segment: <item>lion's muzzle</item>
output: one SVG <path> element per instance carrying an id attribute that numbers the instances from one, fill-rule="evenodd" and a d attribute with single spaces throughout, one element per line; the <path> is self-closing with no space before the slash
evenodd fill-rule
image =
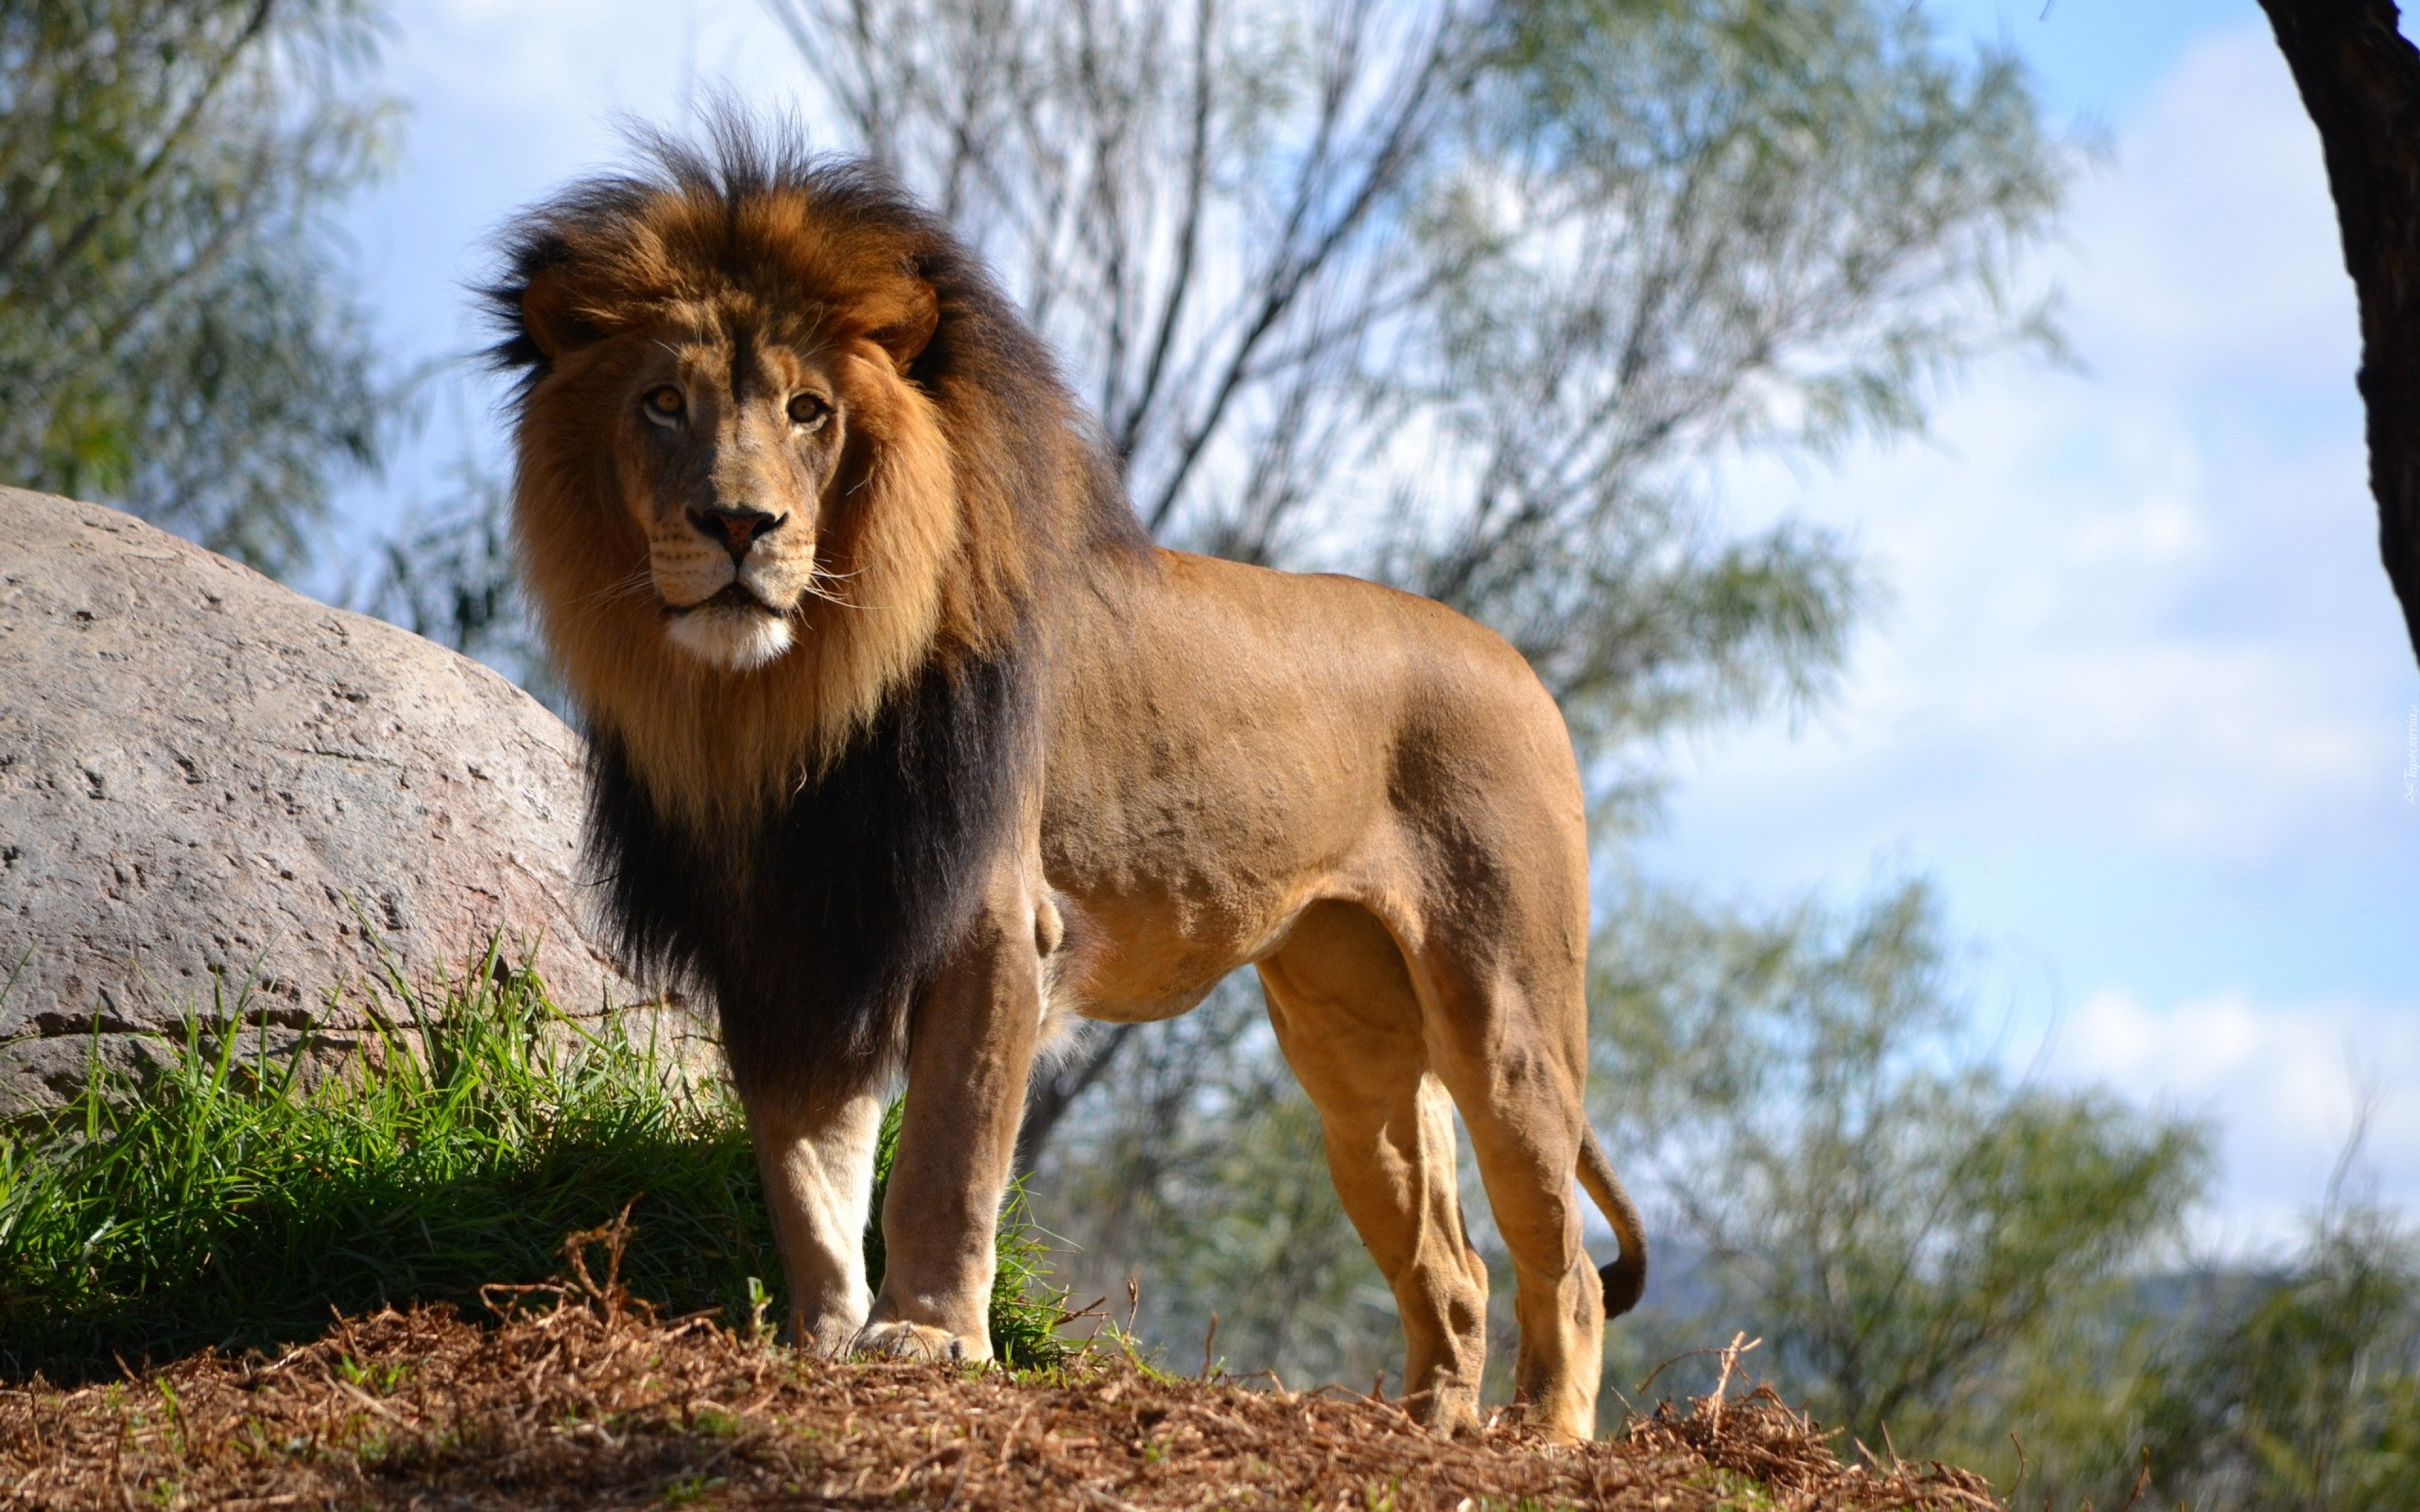
<path id="1" fill-rule="evenodd" d="M 728 504 L 690 508 L 666 519 L 657 532 L 651 565 L 659 595 L 666 609 L 668 638 L 684 651 L 725 671 L 744 671 L 774 660 L 792 645 L 796 632 L 788 618 L 813 574 L 813 539 L 792 528 L 790 514 Z"/>

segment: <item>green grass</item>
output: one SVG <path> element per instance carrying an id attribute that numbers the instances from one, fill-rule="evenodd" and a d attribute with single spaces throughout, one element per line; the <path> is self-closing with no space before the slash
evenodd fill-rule
<path id="1" fill-rule="evenodd" d="M 85 1091 L 50 1116 L 0 1133 L 0 1369 L 77 1377 L 208 1346 L 266 1346 L 317 1335 L 332 1317 L 417 1300 L 475 1304 L 482 1284 L 541 1282 L 559 1272 L 564 1236 L 605 1224 L 635 1196 L 623 1283 L 670 1314 L 714 1307 L 743 1327 L 780 1271 L 754 1164 L 737 1103 L 717 1083 L 694 1086 L 617 1016 L 580 1025 L 559 1011 L 537 978 L 491 955 L 465 982 L 426 995 L 396 989 L 414 1035 L 389 1032 L 308 1088 L 242 1019 L 241 1001 L 210 1023 L 192 1018 L 159 1067 L 140 1078 L 96 1065 Z M 1044 1245 L 1026 1228 L 1019 1193 L 1004 1211 L 991 1322 L 996 1350 L 1013 1367 L 1056 1364 L 1062 1297 L 1044 1283 Z M 882 1177 L 895 1140 L 895 1109 L 883 1148 Z M 879 1277 L 879 1237 L 869 1235 L 869 1262 Z"/>

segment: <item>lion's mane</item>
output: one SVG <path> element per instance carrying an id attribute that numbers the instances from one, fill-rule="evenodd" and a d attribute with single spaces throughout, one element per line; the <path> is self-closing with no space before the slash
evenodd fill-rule
<path id="1" fill-rule="evenodd" d="M 1081 552 L 1142 550 L 1144 539 L 1098 440 L 1039 342 L 969 249 L 882 174 L 724 119 L 702 147 L 649 137 L 643 171 L 580 182 L 509 227 L 488 305 L 503 334 L 493 357 L 518 374 L 516 519 L 532 602 L 589 735 L 593 774 L 588 833 L 627 961 L 658 980 L 711 989 L 734 1073 L 747 1089 L 863 1085 L 896 1061 L 907 1004 L 970 919 L 988 862 L 1007 841 L 1039 754 L 1036 658 L 1046 653 L 1037 617 Z M 702 666 L 668 644 L 651 596 L 632 589 L 644 562 L 604 439 L 612 420 L 574 371 L 587 347 L 646 329 L 668 310 L 711 308 L 723 318 L 866 335 L 923 300 L 939 301 L 931 336 L 884 393 L 864 396 L 863 424 L 841 467 L 818 556 L 850 590 L 848 604 L 805 600 L 793 650 L 762 668 L 735 675 Z"/>

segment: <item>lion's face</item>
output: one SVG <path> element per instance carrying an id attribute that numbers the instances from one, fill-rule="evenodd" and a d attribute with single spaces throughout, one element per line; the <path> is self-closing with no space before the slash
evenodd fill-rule
<path id="1" fill-rule="evenodd" d="M 623 383 L 615 438 L 625 503 L 646 544 L 646 571 L 671 643 L 712 666 L 741 672 L 778 658 L 793 644 L 795 613 L 811 594 L 846 602 L 845 588 L 818 561 L 828 500 L 842 470 L 853 413 L 850 357 L 842 344 L 737 343 L 721 332 L 662 333 L 632 344 L 634 356 Z"/>
<path id="2" fill-rule="evenodd" d="M 949 266 L 937 232 L 868 215 L 845 178 L 832 180 L 833 208 L 804 185 L 731 197 L 700 184 L 610 185 L 544 213 L 520 246 L 515 280 L 493 291 L 515 333 L 499 353 L 526 373 L 519 411 L 514 524 L 526 589 L 564 686 L 593 730 L 617 740 L 657 805 L 696 825 L 743 822 L 835 760 L 889 698 L 936 658 L 995 643 L 1016 623 L 1030 531 L 1002 490 L 960 488 L 961 460 L 998 443 L 1009 413 L 966 381 L 967 364 L 993 362 L 981 319 L 934 352 L 943 302 L 924 269 Z"/>

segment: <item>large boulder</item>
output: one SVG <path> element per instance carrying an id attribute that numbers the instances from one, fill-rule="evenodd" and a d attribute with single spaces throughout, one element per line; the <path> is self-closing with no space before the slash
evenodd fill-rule
<path id="1" fill-rule="evenodd" d="M 593 933 L 579 840 L 583 783 L 578 737 L 532 698 L 480 664 L 382 622 L 327 607 L 120 512 L 22 490 L 0 488 L 0 1117 L 54 1101 L 82 1082 L 95 1046 L 114 1064 L 144 1058 L 191 1016 L 256 1022 L 285 1044 L 314 1025 L 343 1038 L 369 1026 L 392 971 L 416 986 L 456 978 L 500 936 L 508 959 L 535 964 L 567 1011 L 644 1002 Z"/>

